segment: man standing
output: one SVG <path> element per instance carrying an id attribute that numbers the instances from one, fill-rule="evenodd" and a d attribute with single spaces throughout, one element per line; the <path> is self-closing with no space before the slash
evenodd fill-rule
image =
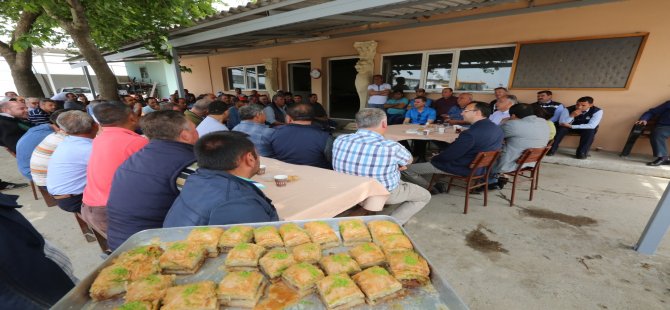
<path id="1" fill-rule="evenodd" d="M 81 208 L 83 193 L 87 180 L 87 169 L 90 158 L 93 142 L 98 130 L 98 124 L 94 122 L 93 118 L 83 111 L 74 110 L 63 113 L 57 119 L 59 126 L 67 135 L 63 141 L 54 152 L 49 161 L 47 172 L 47 190 L 56 200 L 60 208 L 65 211 L 79 213 Z"/>
<path id="2" fill-rule="evenodd" d="M 382 75 L 373 75 L 373 84 L 368 86 L 368 97 L 369 95 L 368 104 L 368 108 L 382 108 L 386 102 L 390 93 L 392 86 L 386 83 L 383 83 L 383 79 Z"/>
<path id="3" fill-rule="evenodd" d="M 232 130 L 245 133 L 255 146 L 260 156 L 271 157 L 272 155 L 272 148 L 270 144 L 270 138 L 276 129 L 267 128 L 265 115 L 263 111 L 263 106 L 256 104 L 251 104 L 240 108 L 240 113 L 241 123 L 234 127 Z"/>
<path id="4" fill-rule="evenodd" d="M 273 103 L 265 107 L 264 111 L 266 118 L 266 122 L 272 127 L 286 124 L 286 107 L 285 98 L 283 94 L 278 94 L 273 97 Z"/>
<path id="5" fill-rule="evenodd" d="M 653 155 L 657 158 L 653 161 L 646 164 L 650 166 L 670 165 L 670 160 L 668 156 L 667 141 L 666 141 L 670 135 L 670 101 L 666 101 L 666 102 L 645 112 L 635 124 L 646 126 L 648 121 L 653 118 L 657 118 L 657 122 L 656 126 L 653 130 L 650 141 L 652 147 Z"/>
<path id="6" fill-rule="evenodd" d="M 49 123 L 49 118 L 52 113 L 56 110 L 56 104 L 53 100 L 49 99 L 44 99 L 40 101 L 40 102 L 38 107 L 28 113 L 28 119 L 33 125 L 37 125 Z"/>
<path id="7" fill-rule="evenodd" d="M 196 161 L 193 147 L 199 136 L 194 125 L 181 114 L 175 111 L 159 111 L 143 117 L 140 122 L 143 132 L 150 140 L 149 144 L 128 158 L 117 170 L 114 177 L 107 206 L 108 224 L 108 244 L 110 249 L 114 250 L 135 233 L 146 229 L 161 228 L 166 215 L 174 201 L 179 194 L 177 187 L 176 180 L 182 170 Z"/>
<path id="8" fill-rule="evenodd" d="M 358 176 L 371 177 L 383 184 L 390 193 L 387 204 L 401 204 L 391 215 L 404 225 L 429 202 L 431 197 L 428 191 L 416 185 L 400 180 L 400 173 L 412 160 L 412 156 L 408 150 L 397 142 L 384 139 L 383 135 L 387 129 L 388 125 L 385 113 L 382 109 L 366 108 L 356 113 L 356 122 L 358 129 L 356 133 L 339 136 L 334 142 L 333 151 L 333 167 L 335 171 Z"/>
<path id="9" fill-rule="evenodd" d="M 201 138 L 195 145 L 195 152 L 199 169 L 195 173 L 189 176 L 181 192 L 171 207 L 163 223 L 163 227 L 173 227 L 203 225 L 217 225 L 278 221 L 278 214 L 270 199 L 256 186 L 249 180 L 259 171 L 260 161 L 253 144 L 242 132 L 231 132 L 215 132 Z"/>
<path id="10" fill-rule="evenodd" d="M 553 93 L 549 90 L 545 90 L 537 92 L 537 104 L 545 110 L 550 116 L 550 121 L 557 124 L 562 113 L 565 108 L 562 103 L 553 101 L 552 98 Z"/>
<path id="11" fill-rule="evenodd" d="M 16 147 L 19 140 L 30 127 L 30 124 L 24 121 L 28 115 L 27 107 L 23 104 L 17 101 L 0 102 L 0 146 L 7 148 L 12 154 L 16 154 Z M 26 187 L 28 185 L 24 183 L 13 183 L 0 180 L 0 190 Z"/>
<path id="12" fill-rule="evenodd" d="M 508 119 L 510 116 L 510 111 L 509 113 L 510 108 L 518 103 L 516 96 L 512 95 L 506 95 L 497 100 L 497 111 L 493 112 L 489 118 L 491 121 L 497 125 L 500 125 L 502 121 Z"/>
<path id="13" fill-rule="evenodd" d="M 501 148 L 504 135 L 502 129 L 489 120 L 490 109 L 486 103 L 471 103 L 464 109 L 462 113 L 464 120 L 471 125 L 469 129 L 462 132 L 456 140 L 447 148 L 437 155 L 433 157 L 429 163 L 422 163 L 410 165 L 404 174 L 413 182 L 425 187 L 429 185 L 429 180 L 421 176 L 436 173 L 446 173 L 465 176 L 471 172 L 469 166 L 479 152 L 495 151 Z"/>
<path id="14" fill-rule="evenodd" d="M 129 106 L 117 103 L 100 103 L 94 107 L 94 114 L 99 124 L 103 127 L 102 133 L 94 139 L 89 164 L 87 170 L 87 183 L 83 195 L 82 218 L 99 230 L 106 233 L 107 229 L 107 220 L 106 207 L 114 175 L 118 167 L 130 156 L 148 144 L 148 140 L 134 132 L 138 126 L 138 119 Z"/>
<path id="15" fill-rule="evenodd" d="M 587 159 L 590 148 L 593 142 L 603 115 L 603 110 L 593 105 L 594 98 L 587 96 L 578 99 L 576 104 L 563 110 L 551 150 L 547 154 L 547 156 L 553 156 L 558 148 L 562 140 L 568 133 L 573 132 L 580 134 L 580 140 L 575 157 L 578 159 Z"/>
<path id="16" fill-rule="evenodd" d="M 160 106 L 156 98 L 152 97 L 148 97 L 146 101 L 147 105 L 146 106 L 142 108 L 142 115 L 147 115 L 147 114 L 161 110 Z"/>
<path id="17" fill-rule="evenodd" d="M 300 165 L 308 165 L 331 170 L 332 148 L 333 139 L 328 133 L 312 125 L 313 111 L 310 104 L 304 103 L 295 103 L 288 108 L 287 125 L 276 128 L 274 133 L 270 138 L 270 144 L 274 158 L 284 162 Z"/>
<path id="18" fill-rule="evenodd" d="M 452 106 L 448 113 L 446 117 L 442 117 L 445 119 L 445 123 L 452 125 L 465 125 L 470 124 L 464 120 L 463 112 L 468 105 L 472 103 L 472 98 L 473 98 L 471 93 L 461 93 L 458 97 L 456 105 Z"/>
<path id="19" fill-rule="evenodd" d="M 191 109 L 184 112 L 185 117 L 190 121 L 193 122 L 196 127 L 200 124 L 207 115 L 208 111 L 209 105 L 212 101 L 208 99 L 201 99 L 196 101 Z"/>
<path id="20" fill-rule="evenodd" d="M 218 100 L 209 103 L 208 110 L 208 114 L 205 118 L 197 127 L 198 135 L 203 136 L 214 131 L 227 131 L 230 129 L 223 124 L 227 120 L 229 113 L 228 115 L 229 106 L 223 102 Z"/>

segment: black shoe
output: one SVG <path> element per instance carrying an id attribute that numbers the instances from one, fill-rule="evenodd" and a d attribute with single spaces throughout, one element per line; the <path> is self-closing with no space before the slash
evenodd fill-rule
<path id="1" fill-rule="evenodd" d="M 647 163 L 648 166 L 653 166 L 666 165 L 670 165 L 670 160 L 667 159 L 663 157 L 659 157 L 654 160 L 654 161 Z"/>
<path id="2" fill-rule="evenodd" d="M 502 187 L 498 185 L 500 184 L 494 183 L 490 183 L 492 184 L 488 184 L 488 190 L 498 190 L 502 189 Z"/>
<path id="3" fill-rule="evenodd" d="M 440 194 L 441 193 L 446 193 L 447 191 L 445 185 L 442 183 L 437 183 L 434 185 L 434 189 L 438 190 Z"/>
<path id="4" fill-rule="evenodd" d="M 0 190 L 7 190 L 23 188 L 28 186 L 28 184 L 24 183 L 13 183 L 0 181 Z"/>
<path id="5" fill-rule="evenodd" d="M 506 184 L 507 184 L 509 180 L 506 178 L 499 178 L 497 184 L 500 189 L 503 189 Z"/>
<path id="6" fill-rule="evenodd" d="M 582 160 L 587 159 L 588 156 L 585 154 L 578 154 L 574 157 L 577 159 L 581 159 Z"/>
<path id="7" fill-rule="evenodd" d="M 547 152 L 545 156 L 553 156 L 555 155 L 555 151 L 553 151 L 549 150 L 551 151 Z"/>

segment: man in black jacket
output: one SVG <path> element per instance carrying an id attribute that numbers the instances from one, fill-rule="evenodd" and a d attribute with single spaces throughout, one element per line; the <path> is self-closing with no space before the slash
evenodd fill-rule
<path id="1" fill-rule="evenodd" d="M 6 148 L 12 155 L 16 155 L 16 145 L 18 141 L 30 127 L 30 123 L 26 121 L 28 114 L 27 107 L 23 103 L 16 101 L 0 102 L 0 146 Z M 26 183 L 18 184 L 7 182 L 0 180 L 0 190 L 19 188 L 28 186 Z"/>

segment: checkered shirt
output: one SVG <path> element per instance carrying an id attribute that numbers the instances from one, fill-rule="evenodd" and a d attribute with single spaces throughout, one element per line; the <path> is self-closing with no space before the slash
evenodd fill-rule
<path id="1" fill-rule="evenodd" d="M 335 141 L 333 147 L 333 170 L 340 172 L 359 176 L 372 177 L 381 183 L 390 191 L 394 190 L 398 185 L 400 178 L 399 166 L 404 166 L 409 164 L 412 159 L 411 153 L 404 147 L 395 141 L 387 140 L 381 135 L 375 132 L 364 129 L 360 129 L 356 133 L 339 136 Z"/>

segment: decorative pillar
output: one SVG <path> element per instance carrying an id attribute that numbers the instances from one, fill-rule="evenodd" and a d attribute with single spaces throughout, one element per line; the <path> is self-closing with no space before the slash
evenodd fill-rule
<path id="1" fill-rule="evenodd" d="M 377 43 L 376 41 L 365 41 L 363 42 L 354 42 L 354 48 L 359 52 L 359 60 L 356 64 L 355 67 L 358 73 L 355 80 L 355 85 L 360 101 L 360 109 L 366 108 L 368 97 L 367 88 L 372 81 L 374 66 L 374 57 L 376 53 Z"/>
<path id="2" fill-rule="evenodd" d="M 271 101 L 273 97 L 278 89 L 278 77 L 277 73 L 278 65 L 278 58 L 268 58 L 262 60 L 265 67 L 265 87 L 269 98 Z"/>

